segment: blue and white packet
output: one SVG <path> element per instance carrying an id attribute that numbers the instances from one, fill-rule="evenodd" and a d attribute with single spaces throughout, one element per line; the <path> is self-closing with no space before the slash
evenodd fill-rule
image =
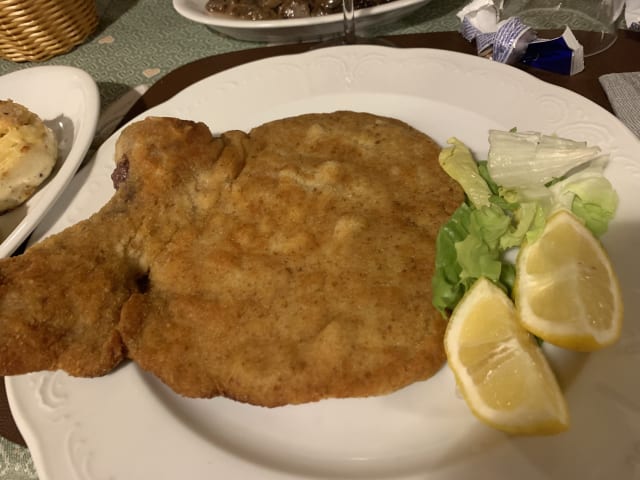
<path id="1" fill-rule="evenodd" d="M 493 0 L 473 0 L 456 14 L 461 22 L 461 35 L 470 42 L 475 42 L 478 54 L 502 63 L 513 64 L 522 63 L 537 68 L 568 75 L 574 75 L 584 69 L 584 53 L 582 47 L 568 27 L 560 37 L 552 39 L 539 39 L 535 31 L 516 17 L 511 17 L 503 20 L 499 20 L 499 10 Z M 636 2 L 640 4 L 640 0 L 626 0 Z"/>
<path id="2" fill-rule="evenodd" d="M 498 10 L 492 0 L 473 0 L 456 14 L 461 22 L 461 34 L 469 42 L 476 42 L 476 47 L 478 55 L 485 56 L 490 55 L 495 35 L 497 30 L 498 18 Z"/>
<path id="3" fill-rule="evenodd" d="M 473 0 L 456 14 L 461 22 L 461 35 L 470 42 L 475 42 L 478 55 L 485 56 L 502 63 L 515 64 L 524 53 L 527 44 L 536 38 L 535 32 L 515 17 L 499 21 L 499 11 L 493 0 Z"/>
<path id="4" fill-rule="evenodd" d="M 584 70 L 584 54 L 583 47 L 576 39 L 569 27 L 567 27 L 561 36 L 553 39 L 538 39 L 530 43 L 520 61 L 522 64 L 556 73 L 568 75 L 573 75 Z"/>
<path id="5" fill-rule="evenodd" d="M 493 48 L 492 59 L 501 63 L 514 64 L 521 60 L 531 42 L 535 41 L 537 37 L 535 32 L 516 17 L 512 17 L 499 23 L 493 42 Z"/>

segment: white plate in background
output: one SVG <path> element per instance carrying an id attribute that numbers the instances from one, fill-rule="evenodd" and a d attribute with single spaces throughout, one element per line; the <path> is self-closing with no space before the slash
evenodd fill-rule
<path id="1" fill-rule="evenodd" d="M 213 14 L 206 11 L 205 6 L 208 0 L 173 0 L 174 9 L 182 16 L 193 21 L 204 24 L 219 32 L 236 39 L 250 41 L 276 43 L 292 43 L 325 39 L 335 36 L 343 32 L 343 13 L 303 18 L 264 20 L 255 21 L 242 19 L 222 14 Z M 388 3 L 356 10 L 357 30 L 364 30 L 375 25 L 380 25 L 393 22 L 407 15 L 430 2 L 432 0 L 394 0 Z"/>
<path id="2" fill-rule="evenodd" d="M 50 176 L 40 187 L 35 194 L 22 205 L 0 216 L 0 258 L 10 256 L 30 234 L 67 185 L 80 165 L 92 142 L 99 114 L 100 104 L 98 89 L 94 80 L 88 73 L 75 67 L 59 66 L 39 66 L 15 71 L 0 77 L 0 99 L 5 100 L 9 99 L 26 107 L 41 118 L 54 132 L 59 146 L 58 160 Z"/>
<path id="3" fill-rule="evenodd" d="M 166 115 L 206 122 L 214 132 L 250 128 L 266 121 L 302 113 L 352 109 L 400 118 L 442 143 L 456 135 L 482 158 L 488 150 L 487 137 L 489 128 L 538 130 L 596 144 L 612 155 L 606 174 L 620 195 L 619 210 L 603 240 L 619 276 L 625 303 L 625 321 L 621 340 L 614 346 L 589 355 L 548 350 L 566 394 L 572 420 L 571 430 L 555 437 L 513 438 L 486 427 L 474 418 L 456 391 L 454 378 L 446 366 L 432 378 L 384 396 L 335 400 L 271 409 L 251 406 L 223 398 L 190 400 L 176 394 L 131 362 L 98 379 L 77 379 L 60 372 L 43 372 L 5 378 L 12 414 L 28 445 L 41 480 L 73 479 L 92 480 L 106 479 L 203 480 L 215 479 L 278 480 L 306 479 L 487 480 L 636 479 L 640 470 L 640 323 L 640 256 L 636 255 L 640 239 L 640 141 L 610 113 L 578 94 L 543 82 L 515 68 L 470 55 L 427 49 L 396 49 L 359 45 L 316 50 L 303 54 L 269 58 L 227 70 L 199 82 L 142 115 Z M 91 215 L 114 195 L 111 180 L 116 132 L 78 175 L 32 237 L 34 241 Z"/>

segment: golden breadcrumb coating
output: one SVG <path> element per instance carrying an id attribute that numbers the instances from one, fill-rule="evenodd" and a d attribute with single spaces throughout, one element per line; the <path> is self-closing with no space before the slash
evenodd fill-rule
<path id="1" fill-rule="evenodd" d="M 112 200 L 96 215 L 33 247 L 20 257 L 0 261 L 0 374 L 59 368 L 84 377 L 106 373 L 126 356 L 153 373 L 179 394 L 194 397 L 224 396 L 258 405 L 273 406 L 313 401 L 330 397 L 381 395 L 435 374 L 445 360 L 442 341 L 446 322 L 430 303 L 437 231 L 464 199 L 461 189 L 439 168 L 439 148 L 429 137 L 400 121 L 363 113 L 337 112 L 330 114 L 311 114 L 270 122 L 247 133 L 231 131 L 214 138 L 204 125 L 171 118 L 149 118 L 125 128 L 116 147 L 116 161 L 128 171 Z"/>

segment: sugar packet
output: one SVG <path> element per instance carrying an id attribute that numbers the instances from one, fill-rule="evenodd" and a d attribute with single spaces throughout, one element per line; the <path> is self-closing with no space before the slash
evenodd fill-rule
<path id="1" fill-rule="evenodd" d="M 473 0 L 460 10 L 457 15 L 461 22 L 461 35 L 470 42 L 475 42 L 478 55 L 484 56 L 498 62 L 510 64 L 524 63 L 530 66 L 563 74 L 572 75 L 584 70 L 584 53 L 582 47 L 568 27 L 560 37 L 549 39 L 540 39 L 535 31 L 515 16 L 500 20 L 500 12 L 502 3 L 496 4 L 494 0 Z"/>

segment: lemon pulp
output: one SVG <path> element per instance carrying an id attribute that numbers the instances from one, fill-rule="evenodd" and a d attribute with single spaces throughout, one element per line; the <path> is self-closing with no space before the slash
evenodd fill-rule
<path id="1" fill-rule="evenodd" d="M 485 278 L 477 280 L 453 311 L 445 335 L 445 346 L 449 365 L 455 376 L 462 395 L 473 413 L 482 421 L 495 428 L 514 434 L 551 434 L 560 432 L 569 427 L 569 417 L 566 402 L 555 377 L 542 351 L 533 337 L 521 326 L 513 303 L 503 291 Z"/>
<path id="2" fill-rule="evenodd" d="M 514 292 L 515 302 L 523 327 L 546 341 L 565 348 L 582 351 L 593 351 L 612 344 L 619 338 L 622 324 L 623 307 L 619 283 L 607 254 L 597 238 L 569 211 L 562 210 L 550 217 L 540 238 L 522 247 L 517 259 Z"/>

